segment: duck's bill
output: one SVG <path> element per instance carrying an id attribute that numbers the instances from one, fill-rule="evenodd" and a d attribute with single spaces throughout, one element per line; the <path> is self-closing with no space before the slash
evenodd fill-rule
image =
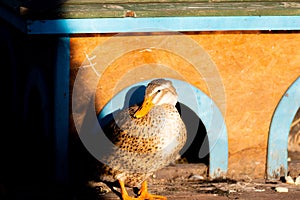
<path id="1" fill-rule="evenodd" d="M 134 116 L 136 118 L 140 118 L 146 115 L 151 109 L 154 105 L 151 98 L 146 98 L 143 103 L 140 107 L 135 113 Z"/>

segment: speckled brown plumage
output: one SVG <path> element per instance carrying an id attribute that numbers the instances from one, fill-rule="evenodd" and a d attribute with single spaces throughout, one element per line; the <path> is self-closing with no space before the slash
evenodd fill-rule
<path id="1" fill-rule="evenodd" d="M 112 182 L 119 180 L 123 181 L 127 186 L 134 187 L 139 187 L 152 173 L 174 161 L 178 157 L 180 149 L 184 146 L 186 139 L 186 128 L 176 108 L 174 103 L 164 103 L 163 95 L 171 95 L 177 99 L 176 91 L 171 82 L 163 79 L 159 79 L 150 83 L 146 88 L 145 97 L 150 96 L 158 105 L 154 104 L 150 111 L 144 116 L 139 118 L 135 117 L 135 113 L 141 108 L 137 106 L 133 106 L 119 112 L 114 118 L 114 122 L 109 125 L 109 132 L 106 134 L 115 145 L 112 153 L 105 158 L 105 164 L 101 169 L 101 180 Z M 162 83 L 165 86 L 161 87 Z"/>

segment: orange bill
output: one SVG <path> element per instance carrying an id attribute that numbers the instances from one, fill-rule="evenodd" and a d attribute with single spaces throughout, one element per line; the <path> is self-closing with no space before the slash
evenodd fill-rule
<path id="1" fill-rule="evenodd" d="M 146 115 L 151 109 L 154 105 L 152 101 L 152 98 L 146 98 L 141 106 L 138 110 L 134 115 L 135 118 L 140 118 Z"/>

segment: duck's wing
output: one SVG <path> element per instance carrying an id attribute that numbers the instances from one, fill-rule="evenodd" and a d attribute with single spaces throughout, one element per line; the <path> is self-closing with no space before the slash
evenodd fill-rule
<path id="1" fill-rule="evenodd" d="M 117 145 L 120 141 L 121 138 L 127 133 L 129 128 L 131 125 L 133 120 L 135 120 L 133 116 L 133 115 L 138 108 L 139 107 L 135 105 L 128 108 L 123 109 L 117 112 L 112 114 L 112 119 L 107 123 L 105 127 L 103 127 L 103 130 L 108 139 L 114 144 Z"/>

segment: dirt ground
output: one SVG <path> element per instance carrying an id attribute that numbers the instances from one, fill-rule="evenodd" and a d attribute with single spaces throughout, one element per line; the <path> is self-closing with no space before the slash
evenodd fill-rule
<path id="1" fill-rule="evenodd" d="M 210 180 L 206 178 L 206 173 L 207 167 L 202 164 L 178 164 L 169 166 L 157 172 L 154 176 L 149 179 L 149 190 L 151 193 L 165 196 L 170 200 L 179 200 L 183 199 L 204 200 L 243 199 L 247 200 L 272 199 L 300 199 L 300 185 L 288 184 L 284 179 L 276 181 L 267 181 L 263 179 L 257 179 L 253 180 L 249 177 L 241 180 L 233 180 L 228 178 L 216 180 Z M 109 187 L 105 184 L 101 182 L 90 181 L 86 186 L 85 190 L 78 193 L 77 199 L 112 200 L 119 200 L 119 188 L 112 186 Z M 131 188 L 127 188 L 128 192 L 133 196 L 135 190 Z M 285 192 L 276 191 L 281 189 Z"/>
<path id="2" fill-rule="evenodd" d="M 148 184 L 149 193 L 166 196 L 168 200 L 223 200 L 228 199 L 251 200 L 286 200 L 291 199 L 295 200 L 300 199 L 300 185 L 296 185 L 288 184 L 281 180 L 270 182 L 260 179 L 251 180 L 251 178 L 240 180 L 223 179 L 217 180 L 207 180 L 199 173 L 205 171 L 206 166 L 199 164 L 180 164 L 169 166 L 158 172 L 155 176 L 150 178 Z M 0 200 L 7 200 L 70 200 L 120 200 L 118 187 L 108 186 L 102 182 L 92 181 L 87 182 L 86 185 L 76 189 L 72 188 L 57 187 L 53 187 L 44 182 L 37 183 L 33 185 L 20 180 L 15 182 L 8 192 L 1 184 L 0 191 Z M 131 188 L 127 188 L 129 194 L 133 196 L 135 190 Z M 288 191 L 282 192 L 276 191 L 276 187 Z"/>

